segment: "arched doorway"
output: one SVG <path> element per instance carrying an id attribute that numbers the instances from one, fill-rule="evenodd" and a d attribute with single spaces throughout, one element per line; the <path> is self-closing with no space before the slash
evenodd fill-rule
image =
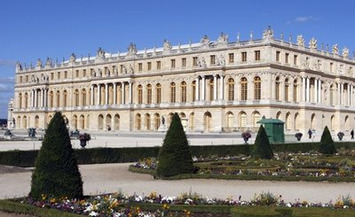
<path id="1" fill-rule="evenodd" d="M 99 130 L 103 130 L 104 118 L 102 114 L 101 113 L 98 117 L 98 128 Z"/>
<path id="2" fill-rule="evenodd" d="M 211 132 L 212 130 L 212 116 L 210 112 L 206 112 L 204 115 L 204 131 L 207 132 Z"/>
<path id="3" fill-rule="evenodd" d="M 119 130 L 120 128 L 120 115 L 118 114 L 117 113 L 114 117 L 114 130 Z"/>

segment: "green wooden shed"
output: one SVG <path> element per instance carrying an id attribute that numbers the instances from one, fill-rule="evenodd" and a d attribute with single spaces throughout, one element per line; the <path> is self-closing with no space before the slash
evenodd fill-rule
<path id="1" fill-rule="evenodd" d="M 264 127 L 267 135 L 269 139 L 270 144 L 278 144 L 283 143 L 285 142 L 284 127 L 284 122 L 278 119 L 267 118 L 266 119 L 264 115 L 263 118 L 259 121 L 256 123 L 262 124 Z"/>

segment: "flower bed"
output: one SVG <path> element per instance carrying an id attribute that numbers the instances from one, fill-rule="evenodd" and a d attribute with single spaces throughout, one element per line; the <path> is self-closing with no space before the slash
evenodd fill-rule
<path id="1" fill-rule="evenodd" d="M 349 209 L 355 212 L 355 201 L 349 196 L 344 196 L 340 197 L 333 203 L 311 203 L 306 201 L 284 202 L 281 195 L 277 196 L 269 192 L 255 195 L 253 199 L 249 201 L 242 200 L 241 197 L 234 199 L 230 197 L 223 200 L 214 198 L 208 198 L 196 193 L 184 193 L 178 196 L 163 196 L 153 192 L 148 195 L 136 195 L 128 196 L 121 193 L 110 194 L 88 197 L 80 200 L 64 198 L 52 198 L 42 194 L 42 200 L 36 202 L 30 198 L 25 198 L 13 200 L 22 204 L 28 204 L 39 208 L 52 209 L 56 209 L 64 212 L 80 214 L 90 216 L 110 216 L 115 217 L 134 216 L 151 217 L 166 216 L 170 213 L 174 213 L 174 216 L 193 216 L 197 217 L 202 216 L 230 216 L 231 208 L 236 207 L 233 209 L 241 210 L 237 207 L 245 207 L 242 210 L 248 207 L 254 207 L 255 211 L 259 209 L 275 209 L 275 207 L 284 208 L 300 207 L 307 208 L 313 207 L 339 209 Z M 0 201 L 0 210 L 4 210 L 4 203 Z M 10 206 L 15 207 L 15 202 Z M 265 208 L 257 208 L 262 206 Z"/>

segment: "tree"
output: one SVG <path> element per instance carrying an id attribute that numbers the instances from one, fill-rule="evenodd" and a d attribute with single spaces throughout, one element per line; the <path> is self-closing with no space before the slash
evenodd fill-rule
<path id="1" fill-rule="evenodd" d="M 336 148 L 334 142 L 332 138 L 329 130 L 327 126 L 325 126 L 324 130 L 321 137 L 319 152 L 323 154 L 335 154 L 336 152 Z"/>
<path id="2" fill-rule="evenodd" d="M 81 176 L 70 140 L 69 134 L 62 116 L 61 112 L 56 112 L 49 124 L 44 137 L 41 148 L 35 161 L 35 168 L 32 177 L 31 189 L 30 196 L 36 199 L 41 199 L 42 194 L 51 197 L 56 197 L 81 198 L 83 195 L 83 184 Z"/>
<path id="3" fill-rule="evenodd" d="M 265 130 L 263 126 L 261 124 L 257 134 L 253 149 L 252 154 L 253 157 L 264 159 L 269 159 L 273 158 L 273 151 L 270 143 Z"/>
<path id="4" fill-rule="evenodd" d="M 184 173 L 192 173 L 194 168 L 193 163 L 191 152 L 188 145 L 188 141 L 179 117 L 177 113 L 175 113 L 172 118 L 170 126 L 167 132 L 162 146 L 159 151 L 158 160 L 157 175 L 160 177 L 167 177 L 176 175 Z"/>

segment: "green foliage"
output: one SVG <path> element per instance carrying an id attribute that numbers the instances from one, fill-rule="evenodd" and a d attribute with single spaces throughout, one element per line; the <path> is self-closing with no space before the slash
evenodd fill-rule
<path id="1" fill-rule="evenodd" d="M 159 151 L 158 160 L 157 175 L 161 177 L 167 177 L 176 175 L 184 173 L 193 173 L 193 164 L 191 152 L 189 148 L 188 142 L 179 117 L 177 113 L 175 113 L 172 118 L 170 126 L 168 130 L 162 146 Z"/>
<path id="2" fill-rule="evenodd" d="M 70 141 L 70 137 L 63 118 L 61 112 L 56 112 L 54 116 L 50 122 L 46 131 L 42 145 L 35 162 L 35 168 L 32 177 L 31 189 L 30 196 L 36 199 L 41 199 L 42 195 L 45 195 L 55 197 L 81 198 L 83 195 L 83 190 L 81 177 Z"/>
<path id="3" fill-rule="evenodd" d="M 263 206 L 240 206 L 238 207 L 232 208 L 230 212 L 232 217 L 292 217 L 292 209 L 283 208 L 279 208 Z"/>
<path id="4" fill-rule="evenodd" d="M 326 126 L 322 134 L 320 143 L 319 152 L 323 154 L 330 154 L 328 155 L 335 154 L 336 152 L 336 150 L 334 142 L 332 138 L 329 130 L 327 126 Z"/>
<path id="5" fill-rule="evenodd" d="M 265 130 L 263 126 L 261 124 L 260 127 L 258 131 L 254 145 L 254 149 L 252 152 L 252 156 L 256 158 L 267 159 L 271 159 L 273 156 L 273 151 L 268 138 Z"/>

